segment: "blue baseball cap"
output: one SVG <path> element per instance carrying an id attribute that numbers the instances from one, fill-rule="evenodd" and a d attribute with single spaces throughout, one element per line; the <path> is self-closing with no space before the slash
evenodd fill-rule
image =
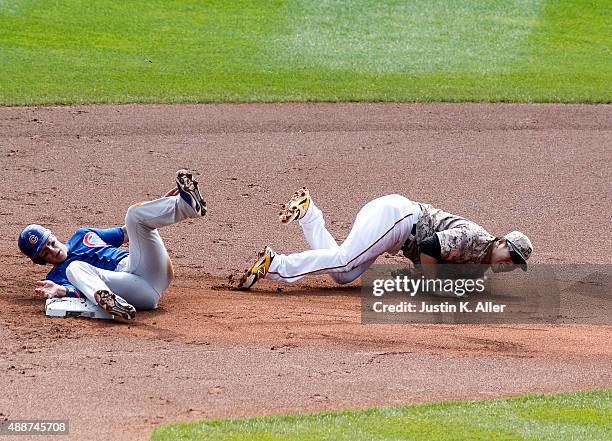
<path id="1" fill-rule="evenodd" d="M 21 252 L 30 258 L 35 264 L 45 265 L 46 261 L 38 256 L 44 247 L 50 235 L 52 234 L 50 230 L 40 225 L 32 224 L 24 228 L 21 233 L 18 240 L 18 246 Z"/>

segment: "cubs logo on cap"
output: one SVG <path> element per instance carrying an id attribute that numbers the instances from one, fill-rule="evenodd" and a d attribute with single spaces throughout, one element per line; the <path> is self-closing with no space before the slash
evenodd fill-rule
<path id="1" fill-rule="evenodd" d="M 39 255 L 51 234 L 50 230 L 37 224 L 32 224 L 25 227 L 20 234 L 18 241 L 18 246 L 21 252 L 30 258 L 35 263 L 43 265 L 46 263 Z"/>

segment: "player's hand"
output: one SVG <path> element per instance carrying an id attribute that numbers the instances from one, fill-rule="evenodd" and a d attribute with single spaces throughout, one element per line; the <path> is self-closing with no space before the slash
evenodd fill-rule
<path id="1" fill-rule="evenodd" d="M 163 196 L 166 197 L 175 196 L 179 194 L 179 191 L 177 187 L 175 187 L 171 189 Z"/>
<path id="2" fill-rule="evenodd" d="M 44 280 L 42 281 L 37 281 L 36 284 L 35 293 L 41 295 L 45 298 L 49 299 L 55 297 L 64 297 L 66 293 L 65 289 L 61 286 L 49 280 Z"/>

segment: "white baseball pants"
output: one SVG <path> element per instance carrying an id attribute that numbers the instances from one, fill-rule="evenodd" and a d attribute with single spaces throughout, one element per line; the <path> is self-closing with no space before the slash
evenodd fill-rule
<path id="1" fill-rule="evenodd" d="M 400 195 L 394 194 L 375 199 L 366 204 L 358 213 L 349 235 L 342 244 L 338 245 L 326 228 L 322 213 L 312 200 L 307 213 L 299 222 L 312 250 L 288 255 L 275 254 L 266 277 L 273 280 L 280 280 L 290 283 L 294 282 L 309 274 L 328 274 L 337 282 L 341 284 L 349 283 L 359 277 L 367 268 L 373 264 L 377 257 L 386 252 L 394 254 L 400 250 L 407 239 L 411 237 L 412 226 L 419 220 L 421 210 L 418 204 Z"/>
<path id="2" fill-rule="evenodd" d="M 155 309 L 161 296 L 173 278 L 173 267 L 163 242 L 157 229 L 189 218 L 198 217 L 193 208 L 179 196 L 170 196 L 131 206 L 127 211 L 125 219 L 129 240 L 129 256 L 122 260 L 115 271 L 103 270 L 84 262 L 76 261 L 71 263 L 66 270 L 69 281 L 92 302 L 97 305 L 94 295 L 97 290 L 108 290 L 123 298 L 137 309 Z"/>

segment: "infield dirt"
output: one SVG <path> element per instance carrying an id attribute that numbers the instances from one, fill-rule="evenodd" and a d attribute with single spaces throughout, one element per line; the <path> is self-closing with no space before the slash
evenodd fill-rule
<path id="1" fill-rule="evenodd" d="M 277 220 L 277 207 L 302 185 L 308 186 L 327 219 L 328 228 L 340 242 L 346 236 L 358 209 L 371 198 L 390 193 L 400 193 L 468 217 L 498 236 L 519 228 L 534 241 L 533 263 L 610 263 L 612 106 L 456 104 L 264 104 L 260 105 L 104 106 L 26 108 L 0 108 L 0 221 L 2 274 L 0 278 L 0 419 L 70 419 L 71 439 L 147 439 L 154 425 L 173 421 L 468 398 L 487 398 L 532 392 L 570 391 L 612 387 L 612 325 L 360 325 L 359 285 L 336 287 L 327 277 L 314 277 L 292 286 L 261 281 L 250 293 L 228 290 L 228 276 L 241 273 L 266 243 L 285 253 L 307 247 L 298 225 L 283 226 Z M 80 226 L 108 227 L 121 224 L 128 205 L 159 196 L 172 186 L 174 171 L 185 166 L 197 170 L 210 210 L 206 217 L 163 229 L 162 234 L 175 264 L 176 278 L 156 311 L 140 313 L 133 324 L 81 319 L 49 319 L 43 315 L 43 301 L 33 294 L 33 283 L 47 273 L 19 254 L 15 242 L 23 225 L 35 222 L 48 226 L 64 241 Z M 403 258 L 384 256 L 378 262 L 403 262 Z"/>

